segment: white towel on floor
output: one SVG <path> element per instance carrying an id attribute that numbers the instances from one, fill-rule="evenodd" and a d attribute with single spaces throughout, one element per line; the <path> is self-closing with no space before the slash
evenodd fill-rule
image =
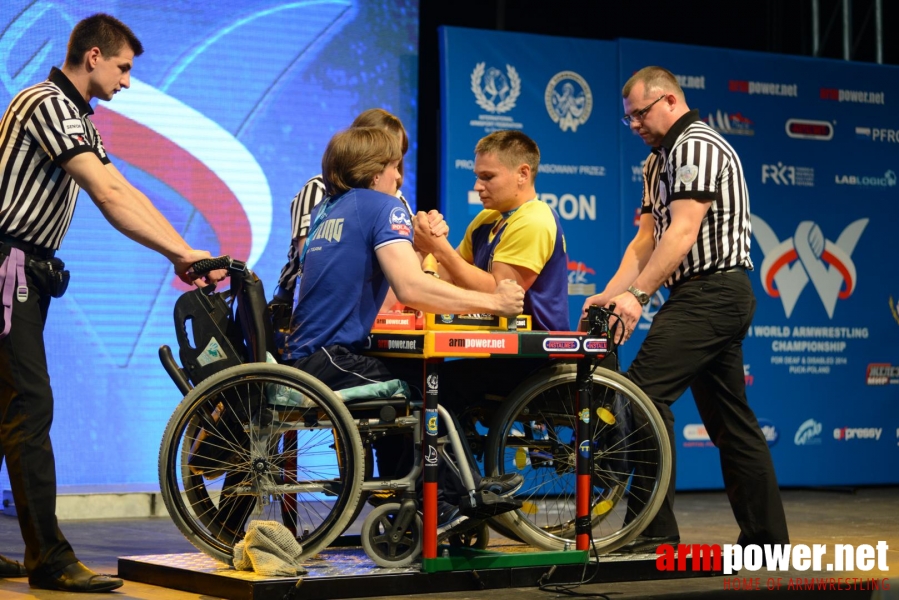
<path id="1" fill-rule="evenodd" d="M 293 576 L 306 573 L 300 562 L 302 548 L 293 535 L 282 523 L 275 521 L 251 521 L 244 538 L 234 546 L 234 567 L 239 570 L 253 570 L 256 574 L 268 576 Z"/>

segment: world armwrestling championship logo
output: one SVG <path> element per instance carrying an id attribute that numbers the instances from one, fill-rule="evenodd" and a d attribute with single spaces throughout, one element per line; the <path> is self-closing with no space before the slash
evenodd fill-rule
<path id="1" fill-rule="evenodd" d="M 485 62 L 479 62 L 471 73 L 471 89 L 479 106 L 490 113 L 502 114 L 515 107 L 517 99 L 521 91 L 521 80 L 515 68 L 510 65 L 506 64 L 506 73 L 495 67 L 485 68 Z"/>
<path id="2" fill-rule="evenodd" d="M 591 90 L 585 79 L 573 71 L 562 71 L 553 76 L 547 85 L 545 92 L 545 105 L 550 118 L 559 125 L 562 131 L 569 131 L 576 132 L 578 126 L 583 125 L 588 119 L 592 111 L 593 99 Z"/>

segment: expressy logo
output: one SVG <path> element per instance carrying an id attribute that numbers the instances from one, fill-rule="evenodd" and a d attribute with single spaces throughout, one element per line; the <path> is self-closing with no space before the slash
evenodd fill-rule
<path id="1" fill-rule="evenodd" d="M 897 183 L 897 176 L 894 170 L 887 170 L 882 177 L 874 176 L 842 175 L 839 174 L 835 175 L 835 183 L 838 185 L 845 185 L 867 187 L 873 187 L 888 188 L 895 187 Z"/>
<path id="2" fill-rule="evenodd" d="M 704 424 L 698 423 L 685 424 L 682 431 L 685 441 L 683 444 L 684 447 L 713 447 L 714 445 L 709 436 Z"/>
<path id="3" fill-rule="evenodd" d="M 816 445 L 821 444 L 821 440 L 820 435 L 823 430 L 823 425 L 813 419 L 808 419 L 800 425 L 794 436 L 794 444 L 799 446 L 806 445 Z"/>
<path id="4" fill-rule="evenodd" d="M 791 165 L 785 165 L 779 161 L 775 164 L 763 164 L 761 170 L 762 171 L 761 180 L 764 185 L 769 182 L 779 185 L 810 187 L 814 187 L 814 169 L 810 167 L 799 167 Z"/>
<path id="5" fill-rule="evenodd" d="M 471 73 L 471 89 L 479 106 L 490 113 L 501 114 L 507 112 L 515 107 L 517 99 L 521 91 L 521 80 L 515 68 L 507 63 L 505 73 L 496 67 L 485 68 L 485 62 L 479 62 Z"/>
<path id="6" fill-rule="evenodd" d="M 567 260 L 568 278 L 568 295 L 589 296 L 596 294 L 596 284 L 589 281 L 588 275 L 596 275 L 595 270 L 591 268 L 584 263 L 579 261 Z"/>
<path id="7" fill-rule="evenodd" d="M 879 386 L 893 384 L 899 384 L 899 366 L 894 366 L 889 363 L 872 363 L 867 366 L 866 383 L 869 386 Z"/>
<path id="8" fill-rule="evenodd" d="M 899 143 L 899 129 L 876 128 L 866 127 L 856 127 L 855 130 L 857 138 L 865 139 L 870 141 L 892 143 Z"/>
<path id="9" fill-rule="evenodd" d="M 752 127 L 753 121 L 745 117 L 741 113 L 729 114 L 718 109 L 714 114 L 709 114 L 704 121 L 715 130 L 722 134 L 751 136 L 755 133 Z"/>
<path id="10" fill-rule="evenodd" d="M 879 92 L 848 90 L 833 88 L 820 88 L 820 98 L 826 100 L 844 102 L 885 105 L 885 93 L 881 91 Z"/>
<path id="11" fill-rule="evenodd" d="M 846 227 L 835 242 L 825 238 L 821 228 L 812 221 L 801 221 L 793 236 L 781 241 L 767 223 L 755 214 L 751 216 L 753 234 L 758 242 L 765 257 L 760 269 L 760 276 L 764 289 L 769 296 L 781 299 L 786 315 L 789 318 L 804 288 L 811 281 L 819 296 L 829 317 L 833 317 L 837 300 L 849 298 L 857 286 L 856 270 L 851 256 L 868 222 L 867 218 L 856 220 Z"/>
<path id="12" fill-rule="evenodd" d="M 786 133 L 789 137 L 799 139 L 806 139 L 824 141 L 828 141 L 832 139 L 834 133 L 834 129 L 832 124 L 826 121 L 822 121 L 790 118 L 786 121 L 785 126 Z"/>
<path id="13" fill-rule="evenodd" d="M 762 95 L 777 96 L 798 97 L 798 84 L 788 84 L 738 80 L 730 80 L 728 87 L 730 92 L 746 93 L 752 95 Z"/>
<path id="14" fill-rule="evenodd" d="M 754 376 L 750 373 L 750 369 L 751 365 L 749 364 L 743 364 L 744 372 L 744 385 L 748 387 L 754 385 Z"/>
<path id="15" fill-rule="evenodd" d="M 553 122 L 557 123 L 563 132 L 567 131 L 576 132 L 578 126 L 583 125 L 588 119 L 592 111 L 593 103 L 593 98 L 591 90 L 585 79 L 577 73 L 572 71 L 562 71 L 553 76 L 547 84 L 544 97 L 546 109 Z"/>
<path id="16" fill-rule="evenodd" d="M 855 428 L 844 427 L 840 428 L 835 428 L 833 432 L 833 436 L 835 440 L 847 441 L 852 440 L 873 440 L 878 441 L 882 433 L 882 428 Z"/>

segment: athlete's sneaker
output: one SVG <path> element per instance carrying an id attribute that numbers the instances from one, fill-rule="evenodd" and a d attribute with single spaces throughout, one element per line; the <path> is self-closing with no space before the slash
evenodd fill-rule
<path id="1" fill-rule="evenodd" d="M 438 508 L 437 533 L 438 535 L 449 530 L 467 520 L 469 518 L 462 514 L 458 506 L 446 503 L 442 503 Z"/>
<path id="2" fill-rule="evenodd" d="M 517 473 L 507 473 L 502 475 L 496 476 L 483 477 L 478 485 L 478 491 L 486 490 L 490 491 L 497 495 L 502 496 L 508 495 L 514 493 L 521 487 L 524 482 L 524 477 Z"/>

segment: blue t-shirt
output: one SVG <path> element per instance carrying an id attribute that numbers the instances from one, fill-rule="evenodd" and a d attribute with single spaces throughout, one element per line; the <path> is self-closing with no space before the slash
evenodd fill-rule
<path id="1" fill-rule="evenodd" d="M 313 216 L 313 224 L 319 223 L 318 212 L 327 210 L 325 218 L 311 231 L 300 282 L 299 300 L 293 314 L 293 327 L 284 359 L 296 361 L 326 346 L 340 344 L 357 352 L 361 351 L 389 288 L 389 284 L 377 260 L 375 252 L 378 248 L 394 243 L 411 243 L 413 237 L 411 219 L 403 205 L 396 197 L 365 189 L 353 189 L 319 204 Z"/>

